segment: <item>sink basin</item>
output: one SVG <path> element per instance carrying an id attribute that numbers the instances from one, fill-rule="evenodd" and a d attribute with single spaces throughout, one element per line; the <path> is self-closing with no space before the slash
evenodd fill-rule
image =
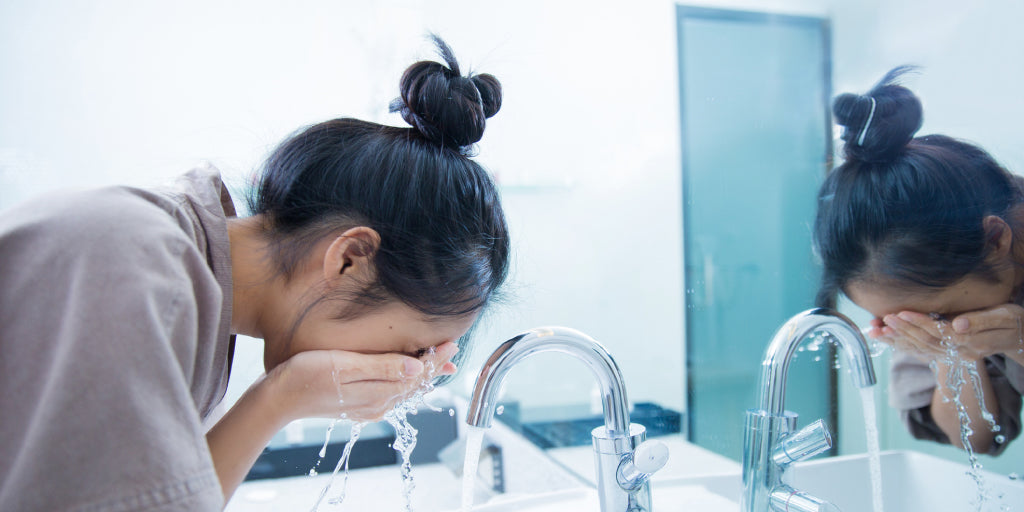
<path id="1" fill-rule="evenodd" d="M 982 470 L 981 478 L 987 497 L 978 509 L 979 486 L 968 473 L 969 466 L 914 451 L 885 451 L 880 456 L 882 472 L 884 510 L 894 512 L 913 510 L 926 510 L 930 512 L 998 511 L 1015 510 L 1024 504 L 1024 482 L 1002 475 Z M 828 501 L 845 511 L 873 511 L 868 457 L 864 454 L 828 458 L 794 464 L 787 473 L 787 482 L 796 488 Z M 653 490 L 656 500 L 658 493 L 675 486 L 688 486 L 699 485 L 711 492 L 738 500 L 741 492 L 741 479 L 737 473 L 683 478 L 656 483 Z"/>
<path id="2" fill-rule="evenodd" d="M 600 508 L 598 495 L 594 489 L 574 489 L 524 497 L 505 496 L 497 497 L 487 504 L 473 507 L 473 512 L 546 512 L 589 511 L 598 512 Z M 702 485 L 670 485 L 654 491 L 652 505 L 654 510 L 684 510 L 688 512 L 718 512 L 730 510 L 738 510 L 738 502 L 728 499 L 710 491 Z"/>
<path id="3" fill-rule="evenodd" d="M 981 471 L 982 481 L 987 493 L 985 501 L 978 507 L 978 486 L 968 473 L 968 466 L 929 455 L 911 451 L 886 451 L 881 454 L 884 510 L 890 512 L 921 510 L 936 512 L 993 511 L 1018 510 L 1024 503 L 1024 482 L 991 472 Z M 835 457 L 794 464 L 788 472 L 788 482 L 795 487 L 831 502 L 846 512 L 873 511 L 868 457 L 861 455 Z M 680 477 L 655 480 L 652 486 L 654 510 L 684 510 L 688 512 L 717 512 L 738 510 L 742 486 L 739 473 L 724 473 L 715 475 Z M 488 503 L 472 508 L 477 512 L 528 512 L 599 511 L 598 497 L 594 490 L 585 488 L 525 496 L 498 496 Z"/>

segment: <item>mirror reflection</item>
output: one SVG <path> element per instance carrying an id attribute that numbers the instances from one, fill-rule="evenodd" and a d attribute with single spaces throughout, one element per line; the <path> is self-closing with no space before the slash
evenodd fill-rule
<path id="1" fill-rule="evenodd" d="M 361 380 L 304 366 L 302 375 L 322 375 L 323 396 L 369 396 L 366 409 L 350 403 L 298 407 L 309 397 L 280 401 L 295 410 L 270 422 L 227 486 L 222 471 L 204 476 L 228 510 L 331 509 L 500 510 L 502 500 L 548 493 L 565 510 L 598 498 L 593 432 L 607 425 L 608 392 L 591 367 L 569 353 L 548 352 L 517 361 L 494 394 L 492 427 L 478 432 L 465 424 L 479 373 L 504 342 L 536 328 L 567 327 L 600 344 L 620 370 L 631 420 L 670 454 L 649 480 L 653 500 L 699 500 L 681 492 L 698 486 L 738 507 L 770 496 L 746 497 L 737 477 L 743 470 L 747 410 L 760 408 L 767 347 L 786 322 L 815 307 L 833 308 L 865 336 L 877 385 L 859 389 L 834 332 L 808 332 L 787 362 L 784 400 L 798 431 L 820 419 L 829 442 L 792 469 L 793 486 L 850 511 L 870 506 L 900 509 L 899 499 L 930 499 L 894 474 L 936 469 L 935 482 L 993 510 L 1010 505 L 1024 469 L 1020 408 L 1024 386 L 1020 246 L 1023 154 L 1012 124 L 1022 113 L 1014 51 L 1024 43 L 1014 23 L 1024 12 L 1015 2 L 777 0 L 771 1 L 522 2 L 502 6 L 470 1 L 215 5 L 195 1 L 162 6 L 120 1 L 92 5 L 56 0 L 0 6 L 0 274 L 2 383 L 40 390 L 0 401 L 2 447 L 15 463 L 0 472 L 0 505 L 33 503 L 53 481 L 101 466 L 82 445 L 123 446 L 152 466 L 148 440 L 178 430 L 160 418 L 177 417 L 173 405 L 116 435 L 68 446 L 58 440 L 66 411 L 115 425 L 118 409 L 85 399 L 105 388 L 104 379 L 87 375 L 53 400 L 55 363 L 90 359 L 24 341 L 51 336 L 123 338 L 149 314 L 109 283 L 138 283 L 145 244 L 135 256 L 115 240 L 87 273 L 71 234 L 100 246 L 100 232 L 128 233 L 133 209 L 110 195 L 80 203 L 51 199 L 117 185 L 157 191 L 190 170 L 216 216 L 189 221 L 224 223 L 226 260 L 200 252 L 196 264 L 210 266 L 210 311 L 231 318 L 229 343 L 211 316 L 212 364 L 221 369 L 200 402 L 181 395 L 197 457 L 218 460 L 215 424 L 298 356 L 330 349 L 354 354 L 331 369 L 412 363 L 395 391 L 363 394 Z M 391 162 L 390 174 L 352 177 L 351 195 L 317 193 L 344 189 L 331 169 L 310 179 L 319 161 L 346 162 Z M 438 129 L 430 90 L 440 76 L 466 97 L 459 119 Z M 444 246 L 446 252 L 395 260 L 396 285 L 376 258 L 403 234 L 399 248 Z M 51 259 L 18 233 L 61 215 L 83 221 L 44 235 Z M 163 388 L 128 385 L 120 402 L 137 411 L 167 400 Z M 377 131 L 430 144 L 388 157 L 362 133 Z M 68 301 L 77 297 L 105 321 L 77 325 Z M 152 381 L 146 364 L 104 376 L 124 383 Z M 821 475 L 863 481 L 863 491 L 846 497 Z M 454 173 L 447 192 L 416 180 L 439 169 Z M 405 224 L 388 233 L 372 223 L 389 207 Z M 386 421 L 376 421 L 414 395 L 422 400 Z M 221 303 L 220 279 L 234 285 L 234 305 Z M 873 489 L 868 465 L 881 466 L 882 490 Z M 53 420 L 31 415 L 40 403 L 52 404 Z M 230 261 L 233 274 L 216 276 L 215 261 Z M 156 231 L 139 222 L 138 239 L 153 240 Z M 312 295 L 337 300 L 335 309 L 318 306 Z M 346 152 L 315 148 L 342 139 Z M 170 304 L 157 297 L 153 311 L 169 314 Z M 106 226 L 89 213 L 114 211 Z M 102 278 L 111 266 L 126 271 L 121 277 Z"/>

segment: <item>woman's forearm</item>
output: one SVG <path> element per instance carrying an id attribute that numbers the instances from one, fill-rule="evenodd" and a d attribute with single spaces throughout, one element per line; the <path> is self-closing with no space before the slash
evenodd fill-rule
<path id="1" fill-rule="evenodd" d="M 985 410 L 991 413 L 993 417 L 998 417 L 998 405 L 983 360 L 969 362 L 965 365 L 949 365 L 937 361 L 935 374 L 938 384 L 933 395 L 931 406 L 931 413 L 936 423 L 947 436 L 952 444 L 960 448 L 964 448 L 961 433 L 961 425 L 960 412 L 953 391 L 946 386 L 952 371 L 960 372 L 963 384 L 959 394 L 959 401 L 970 420 L 969 425 L 972 431 L 968 440 L 974 452 L 983 453 L 988 451 L 994 436 L 989 422 L 983 417 L 982 406 L 978 399 L 979 395 L 983 397 Z M 975 369 L 979 378 L 980 394 L 975 388 L 975 382 L 968 373 L 968 369 Z"/>
<path id="2" fill-rule="evenodd" d="M 206 437 L 226 503 L 244 479 L 260 454 L 275 434 L 288 423 L 289 419 L 272 396 L 270 388 L 265 378 L 252 385 L 214 427 L 207 433 Z"/>

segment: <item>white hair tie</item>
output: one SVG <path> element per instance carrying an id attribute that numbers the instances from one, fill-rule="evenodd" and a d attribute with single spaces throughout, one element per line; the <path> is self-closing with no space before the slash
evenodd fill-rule
<path id="1" fill-rule="evenodd" d="M 868 129 L 872 121 L 875 112 L 876 106 L 876 101 L 873 97 L 869 97 L 871 100 L 872 104 L 870 112 L 866 122 L 860 133 L 860 134 L 857 140 L 857 145 L 862 146 Z"/>

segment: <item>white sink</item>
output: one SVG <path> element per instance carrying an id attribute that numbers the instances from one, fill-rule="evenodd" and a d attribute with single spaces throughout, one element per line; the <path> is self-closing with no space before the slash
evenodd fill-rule
<path id="1" fill-rule="evenodd" d="M 598 495 L 594 489 L 574 489 L 544 494 L 523 497 L 503 496 L 496 497 L 490 502 L 484 505 L 473 507 L 473 512 L 590 512 L 598 512 L 600 508 Z M 727 510 L 738 510 L 738 502 L 726 498 L 712 492 L 700 485 L 684 485 L 668 485 L 656 491 L 653 496 L 653 509 L 670 511 L 681 510 L 688 512 L 719 512 Z"/>
<path id="2" fill-rule="evenodd" d="M 984 470 L 980 472 L 987 495 L 982 507 L 978 508 L 978 485 L 968 473 L 968 466 L 929 455 L 911 451 L 886 451 L 881 454 L 884 510 L 888 512 L 918 511 L 941 512 L 987 511 L 998 512 L 1024 510 L 1024 482 Z M 863 454 L 828 458 L 794 464 L 787 473 L 787 482 L 795 488 L 832 503 L 847 512 L 872 511 L 873 507 L 868 457 Z M 667 487 L 700 485 L 712 492 L 739 501 L 742 481 L 737 473 L 683 478 L 656 483 L 654 490 L 655 496 Z"/>
<path id="3" fill-rule="evenodd" d="M 978 508 L 978 486 L 968 472 L 968 466 L 932 456 L 911 451 L 888 451 L 881 454 L 884 510 L 888 512 L 922 511 L 935 512 L 963 512 L 968 511 L 999 512 L 1024 510 L 1024 482 L 991 472 L 980 471 L 987 495 L 982 507 Z M 847 512 L 864 512 L 873 510 L 868 458 L 863 454 L 822 459 L 796 464 L 788 471 L 788 482 L 796 488 L 828 501 Z M 718 512 L 738 510 L 741 491 L 740 473 L 671 478 L 655 481 L 652 488 L 654 511 Z M 528 496 L 497 496 L 488 503 L 472 508 L 478 512 L 536 512 L 599 511 L 597 493 L 591 489 L 575 489 Z"/>

